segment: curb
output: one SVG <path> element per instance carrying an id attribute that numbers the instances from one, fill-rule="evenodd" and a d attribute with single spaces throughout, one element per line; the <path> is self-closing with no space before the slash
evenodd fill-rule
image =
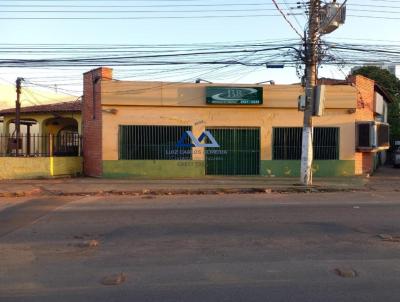
<path id="1" fill-rule="evenodd" d="M 47 195 L 42 193 L 44 193 L 44 191 L 40 188 L 36 188 L 31 190 L 26 191 L 22 191 L 8 192 L 9 191 L 4 192 L 0 192 L 0 197 L 23 197 L 34 196 L 38 196 Z"/>
<path id="2" fill-rule="evenodd" d="M 157 196 L 180 195 L 212 195 L 235 194 L 265 194 L 278 193 L 282 194 L 287 193 L 321 193 L 344 192 L 356 192 L 365 191 L 367 188 L 353 187 L 340 188 L 336 187 L 309 187 L 301 186 L 287 187 L 284 186 L 280 187 L 276 187 L 256 188 L 252 187 L 246 188 L 229 188 L 207 189 L 147 189 L 127 191 L 119 190 L 103 190 L 88 192 L 75 192 L 53 191 L 47 189 L 39 188 L 28 191 L 6 192 L 0 192 L 0 197 L 12 197 L 35 196 L 108 196 L 112 195 L 123 196 L 123 195 L 130 196 Z"/>

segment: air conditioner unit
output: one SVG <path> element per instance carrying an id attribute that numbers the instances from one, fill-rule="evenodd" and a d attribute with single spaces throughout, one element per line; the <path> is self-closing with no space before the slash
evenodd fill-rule
<path id="1" fill-rule="evenodd" d="M 387 150 L 390 146 L 390 140 L 389 136 L 390 130 L 389 124 L 383 123 L 376 123 L 377 135 L 377 144 L 378 148 L 387 148 Z"/>
<path id="2" fill-rule="evenodd" d="M 389 138 L 389 125 L 386 123 L 382 123 L 374 121 L 369 121 L 365 122 L 358 122 L 356 125 L 356 150 L 364 152 L 371 152 L 375 151 L 388 149 L 390 147 Z"/>
<path id="3" fill-rule="evenodd" d="M 321 9 L 320 20 L 321 20 L 320 25 L 320 32 L 323 34 L 327 34 L 332 32 L 338 28 L 341 25 L 345 23 L 346 15 L 346 6 L 341 7 L 343 6 L 341 4 L 337 3 L 329 3 L 324 5 Z"/>

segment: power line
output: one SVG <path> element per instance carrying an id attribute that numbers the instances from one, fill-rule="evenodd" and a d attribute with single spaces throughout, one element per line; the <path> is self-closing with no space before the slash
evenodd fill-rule
<path id="1" fill-rule="evenodd" d="M 348 14 L 350 15 L 346 15 L 348 16 L 360 18 L 367 18 L 378 19 L 395 20 L 400 20 L 400 17 L 394 17 L 380 16 L 364 15 L 354 15 Z"/>
<path id="2" fill-rule="evenodd" d="M 282 16 L 284 19 L 295 32 L 303 41 L 304 38 L 297 30 L 293 25 L 290 20 L 286 17 L 285 13 L 281 10 L 279 6 L 275 0 L 272 0 L 276 8 Z"/>
<path id="3" fill-rule="evenodd" d="M 90 14 L 95 13 L 201 13 L 208 12 L 206 13 L 213 12 L 248 12 L 269 11 L 273 11 L 276 9 L 268 8 L 263 8 L 261 9 L 229 9 L 195 10 L 114 10 L 110 11 L 100 10 L 39 10 L 2 10 L 1 13 L 75 13 L 73 14 L 88 13 Z"/>
<path id="4" fill-rule="evenodd" d="M 37 99 L 35 95 L 33 94 L 29 88 L 25 87 L 22 88 L 23 92 L 27 93 L 30 97 L 34 99 L 34 101 L 29 100 L 31 99 L 26 99 L 27 101 L 33 105 L 42 105 L 43 103 Z"/>
<path id="5" fill-rule="evenodd" d="M 94 2 L 99 2 L 99 0 L 52 0 L 12 0 L 13 3 L 18 2 L 27 2 L 25 3 L 34 2 L 55 2 L 59 3 L 68 2 L 89 2 L 87 3 Z M 158 2 L 162 2 L 160 3 L 167 2 L 203 2 L 203 0 L 155 0 Z M 149 0 L 119 0 L 119 2 L 146 2 Z M 100 0 L 101 3 L 101 1 L 105 2 L 105 0 Z M 217 0 L 213 0 L 215 1 Z"/>
<path id="6" fill-rule="evenodd" d="M 333 40 L 344 40 L 361 41 L 368 41 L 385 42 L 396 42 L 400 43 L 400 40 L 396 40 L 378 39 L 362 38 L 346 37 L 337 37 L 332 39 Z"/>
<path id="7" fill-rule="evenodd" d="M 287 9 L 291 11 L 292 10 L 301 9 L 301 7 L 299 7 L 301 6 L 292 8 L 288 5 L 291 5 L 285 0 L 283 0 L 284 3 L 287 8 Z M 305 27 L 301 25 L 297 17 L 295 16 L 297 15 L 293 15 L 295 21 L 300 28 L 301 28 Z"/>
<path id="8" fill-rule="evenodd" d="M 136 16 L 104 17 L 0 17 L 0 20 L 122 20 L 157 20 L 180 19 L 198 19 L 231 18 L 248 18 L 271 17 L 277 17 L 282 16 L 277 14 L 245 14 L 243 15 L 208 15 L 178 16 Z M 347 14 L 348 17 L 365 18 L 377 19 L 388 20 L 400 20 L 400 17 L 379 16 L 373 15 L 367 15 Z"/>
<path id="9" fill-rule="evenodd" d="M 65 5 L 66 4 L 56 5 L 40 5 L 34 4 L 36 5 L 24 4 L 16 5 L 4 4 L 0 4 L 0 7 L 24 7 L 24 8 L 28 7 L 49 8 L 67 7 L 74 8 L 115 8 L 113 7 L 122 8 L 142 8 L 165 7 L 206 7 L 241 6 L 270 6 L 274 4 L 270 3 L 224 3 L 222 4 L 164 4 L 142 5 L 97 5 L 99 4 L 93 5 L 73 5 L 69 4 Z M 290 4 L 296 4 L 295 2 Z"/>
<path id="10" fill-rule="evenodd" d="M 104 10 L 2 10 L 0 13 L 39 13 L 41 14 L 48 13 L 52 14 L 57 13 L 86 14 L 105 14 L 136 13 L 140 14 L 147 13 L 194 13 L 227 12 L 249 12 L 272 11 L 276 10 L 272 8 L 262 8 L 260 9 L 216 9 L 208 10 L 210 9 L 200 10 L 108 10 L 110 11 Z M 382 10 L 360 9 L 348 9 L 348 11 L 353 12 L 365 12 L 376 13 L 399 14 L 400 11 L 388 10 Z M 300 28 L 302 28 L 302 26 L 296 17 L 296 13 L 290 14 L 293 16 Z M 396 7 L 391 7 L 400 9 L 400 6 Z M 300 10 L 297 8 L 292 8 L 291 10 L 295 9 Z"/>
<path id="11" fill-rule="evenodd" d="M 67 5 L 63 4 L 59 5 L 36 5 L 22 4 L 18 5 L 4 4 L 0 4 L 0 7 L 29 8 L 160 8 L 195 7 L 215 7 L 250 6 L 268 6 L 275 5 L 272 3 L 224 3 L 222 4 L 170 4 L 162 5 L 158 4 L 148 5 L 88 5 Z M 400 6 L 387 5 L 379 4 L 361 4 L 363 3 L 351 4 L 347 4 L 348 7 L 368 7 L 391 8 L 400 8 Z M 296 2 L 290 3 L 284 0 L 283 4 L 288 6 L 288 9 L 300 9 L 300 6 L 293 7 L 289 7 L 289 5 L 299 5 Z"/>
<path id="12" fill-rule="evenodd" d="M 191 16 L 160 16 L 126 17 L 123 16 L 119 17 L 0 17 L 0 20 L 144 20 L 149 19 L 147 20 L 161 19 L 159 20 L 166 19 L 187 19 L 222 18 L 243 18 L 266 17 L 278 17 L 281 15 L 275 14 L 254 14 L 252 15 L 247 14 L 243 15 L 213 15 Z"/>
<path id="13" fill-rule="evenodd" d="M 49 88 L 54 89 L 54 86 L 46 85 L 32 82 L 26 79 L 25 78 L 25 82 L 29 85 L 29 84 L 35 86 L 43 88 Z M 71 92 L 74 93 L 80 93 L 80 92 L 72 90 L 62 88 L 58 87 L 57 89 L 63 92 L 63 94 L 66 94 L 72 96 L 76 96 L 76 94 L 71 94 Z"/>

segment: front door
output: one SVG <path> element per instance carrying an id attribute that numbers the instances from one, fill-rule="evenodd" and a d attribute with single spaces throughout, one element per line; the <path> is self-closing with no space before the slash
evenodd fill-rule
<path id="1" fill-rule="evenodd" d="M 206 148 L 206 175 L 260 175 L 260 128 L 237 128 L 207 128 L 221 147 L 217 148 Z"/>

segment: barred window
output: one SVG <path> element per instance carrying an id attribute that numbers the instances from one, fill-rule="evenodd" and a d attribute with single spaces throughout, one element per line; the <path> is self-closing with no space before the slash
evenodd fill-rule
<path id="1" fill-rule="evenodd" d="M 333 127 L 314 127 L 313 141 L 314 159 L 317 160 L 339 160 L 339 128 Z"/>
<path id="2" fill-rule="evenodd" d="M 302 127 L 293 127 L 291 128 L 287 127 L 285 128 L 273 128 L 273 159 L 278 160 L 301 160 L 302 136 Z M 335 160 L 339 159 L 339 128 L 333 127 L 316 127 L 314 130 L 313 140 L 314 160 Z"/>
<path id="3" fill-rule="evenodd" d="M 273 159 L 280 160 L 297 160 L 301 158 L 302 133 L 302 128 L 295 127 L 297 128 L 273 128 Z"/>
<path id="4" fill-rule="evenodd" d="M 125 125 L 119 127 L 119 159 L 124 160 L 188 160 L 192 159 L 192 147 L 178 147 L 177 144 L 186 131 L 191 131 L 191 126 L 153 126 Z M 191 144 L 189 136 L 185 138 L 185 144 Z"/>

